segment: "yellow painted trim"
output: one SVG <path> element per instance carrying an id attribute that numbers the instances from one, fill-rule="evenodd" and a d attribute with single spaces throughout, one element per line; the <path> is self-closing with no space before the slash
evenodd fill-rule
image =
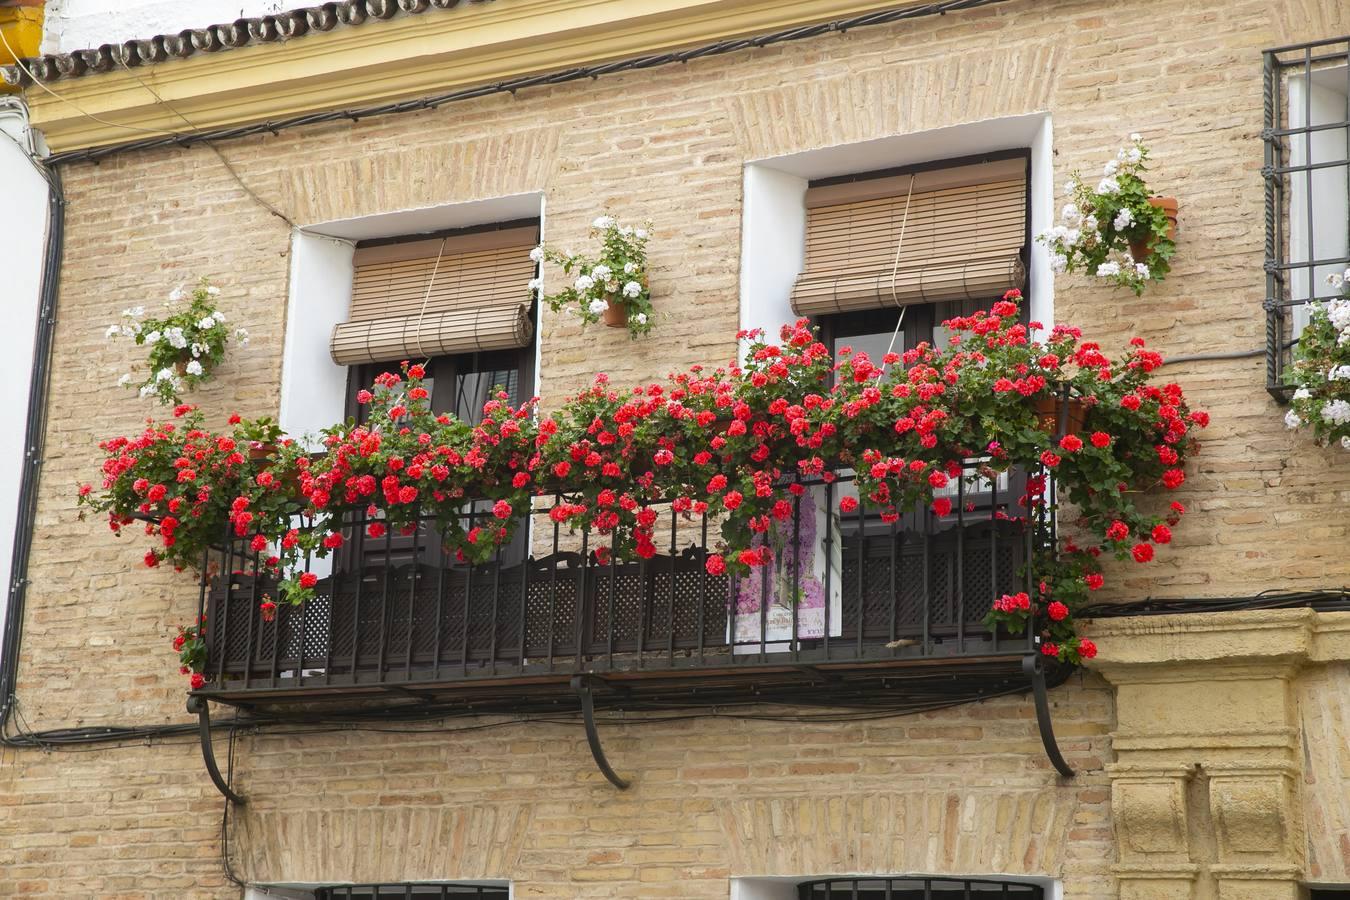
<path id="1" fill-rule="evenodd" d="M 63 101 L 34 85 L 25 90 L 33 122 L 56 152 L 144 138 L 154 131 L 186 131 L 183 119 L 157 102 L 145 84 L 201 130 L 327 110 L 368 105 L 432 94 L 517 77 L 815 23 L 895 7 L 896 0 L 576 0 L 501 0 L 485 6 L 474 5 L 337 29 L 284 44 L 262 44 L 143 67 L 56 81 L 49 86 Z M 84 112 L 114 124 L 92 120 Z"/>
<path id="2" fill-rule="evenodd" d="M 9 52 L 11 48 L 21 57 L 30 57 L 38 54 L 42 38 L 44 15 L 42 7 L 0 7 L 0 31 L 4 36 L 5 42 L 0 44 L 0 65 L 10 65 L 15 61 L 13 55 Z"/>

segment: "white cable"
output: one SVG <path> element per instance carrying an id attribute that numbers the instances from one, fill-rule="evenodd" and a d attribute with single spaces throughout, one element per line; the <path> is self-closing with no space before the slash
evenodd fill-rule
<path id="1" fill-rule="evenodd" d="M 894 350 L 895 343 L 902 327 L 908 306 L 900 304 L 896 290 L 896 280 L 898 273 L 898 264 L 900 260 L 915 179 L 915 175 L 911 174 L 902 221 L 892 268 L 891 279 L 891 291 L 893 303 L 900 308 L 896 326 L 880 367 L 877 382 L 880 383 L 884 377 L 887 364 L 886 359 Z"/>

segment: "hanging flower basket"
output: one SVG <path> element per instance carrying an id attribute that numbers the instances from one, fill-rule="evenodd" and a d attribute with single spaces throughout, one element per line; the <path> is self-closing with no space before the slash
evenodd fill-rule
<path id="1" fill-rule="evenodd" d="M 1178 200 L 1174 197 L 1153 196 L 1148 198 L 1148 204 L 1152 207 L 1162 210 L 1166 217 L 1168 224 L 1166 236 L 1167 241 L 1175 241 L 1178 218 Z M 1153 253 L 1153 246 L 1156 241 L 1156 237 L 1149 235 L 1144 237 L 1136 239 L 1130 241 L 1131 254 L 1135 260 L 1146 263 Z"/>

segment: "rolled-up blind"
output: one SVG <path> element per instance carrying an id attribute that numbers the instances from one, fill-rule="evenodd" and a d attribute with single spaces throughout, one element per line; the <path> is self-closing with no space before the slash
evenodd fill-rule
<path id="1" fill-rule="evenodd" d="M 354 261 L 355 271 L 349 321 L 334 326 L 329 349 L 334 362 L 344 366 L 488 350 L 516 348 L 529 344 L 533 327 L 529 313 L 528 284 L 536 272 L 529 254 L 537 242 L 537 229 L 531 226 L 451 237 L 357 249 Z"/>
<path id="2" fill-rule="evenodd" d="M 1024 287 L 1025 269 L 1020 255 L 1026 240 L 1027 185 L 1024 159 L 1012 159 L 811 188 L 807 192 L 807 262 L 791 293 L 792 308 L 800 315 L 818 315 L 898 305 L 996 297 L 1010 289 Z"/>

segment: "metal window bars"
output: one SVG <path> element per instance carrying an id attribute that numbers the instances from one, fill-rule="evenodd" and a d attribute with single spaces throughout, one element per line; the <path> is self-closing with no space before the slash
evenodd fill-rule
<path id="1" fill-rule="evenodd" d="M 314 900 L 508 900 L 509 890 L 506 886 L 426 883 L 387 883 L 385 884 L 347 885 L 318 888 L 314 890 Z"/>
<path id="2" fill-rule="evenodd" d="M 1350 242 L 1346 233 L 1350 219 L 1350 36 L 1270 49 L 1264 52 L 1264 160 L 1262 169 L 1265 185 L 1265 289 L 1267 390 L 1278 399 L 1287 399 L 1292 389 L 1285 384 L 1285 371 L 1310 303 L 1327 300 L 1338 293 L 1326 283 L 1326 276 L 1350 268 Z"/>
<path id="3" fill-rule="evenodd" d="M 791 519 L 777 528 L 775 561 L 742 580 L 708 573 L 704 561 L 718 547 L 718 521 L 661 508 L 660 553 L 650 558 L 603 563 L 595 551 L 610 539 L 589 532 L 569 533 L 540 510 L 533 515 L 531 545 L 543 554 L 473 566 L 456 565 L 428 526 L 398 544 L 391 534 L 369 539 L 364 515 L 343 523 L 351 552 L 305 564 L 321 575 L 317 598 L 301 606 L 279 605 L 270 621 L 259 615 L 264 594 L 276 599 L 276 580 L 258 568 L 262 554 L 248 549 L 246 540 L 227 535 L 205 564 L 198 602 L 206 623 L 206 686 L 199 694 L 235 704 L 344 699 L 375 694 L 443 698 L 471 689 L 476 708 L 520 708 L 579 675 L 621 679 L 634 691 L 654 675 L 668 697 L 672 682 L 773 672 L 778 675 L 901 665 L 933 660 L 999 659 L 1012 663 L 1036 650 L 1036 635 L 990 632 L 981 622 L 995 598 L 1034 587 L 1038 563 L 1054 550 L 1054 479 L 1045 472 L 1046 493 L 1029 499 L 979 475 L 977 460 L 970 462 L 948 515 L 940 518 L 926 504 L 888 523 L 864 502 L 855 513 L 839 514 L 837 498 L 853 475 L 842 471 L 831 485 L 818 480 L 794 500 Z"/>
<path id="4" fill-rule="evenodd" d="M 984 879 L 969 879 L 949 877 L 853 877 L 824 879 L 805 882 L 798 885 L 798 900 L 1041 900 L 1045 896 L 1042 887 L 1025 883 Z"/>

